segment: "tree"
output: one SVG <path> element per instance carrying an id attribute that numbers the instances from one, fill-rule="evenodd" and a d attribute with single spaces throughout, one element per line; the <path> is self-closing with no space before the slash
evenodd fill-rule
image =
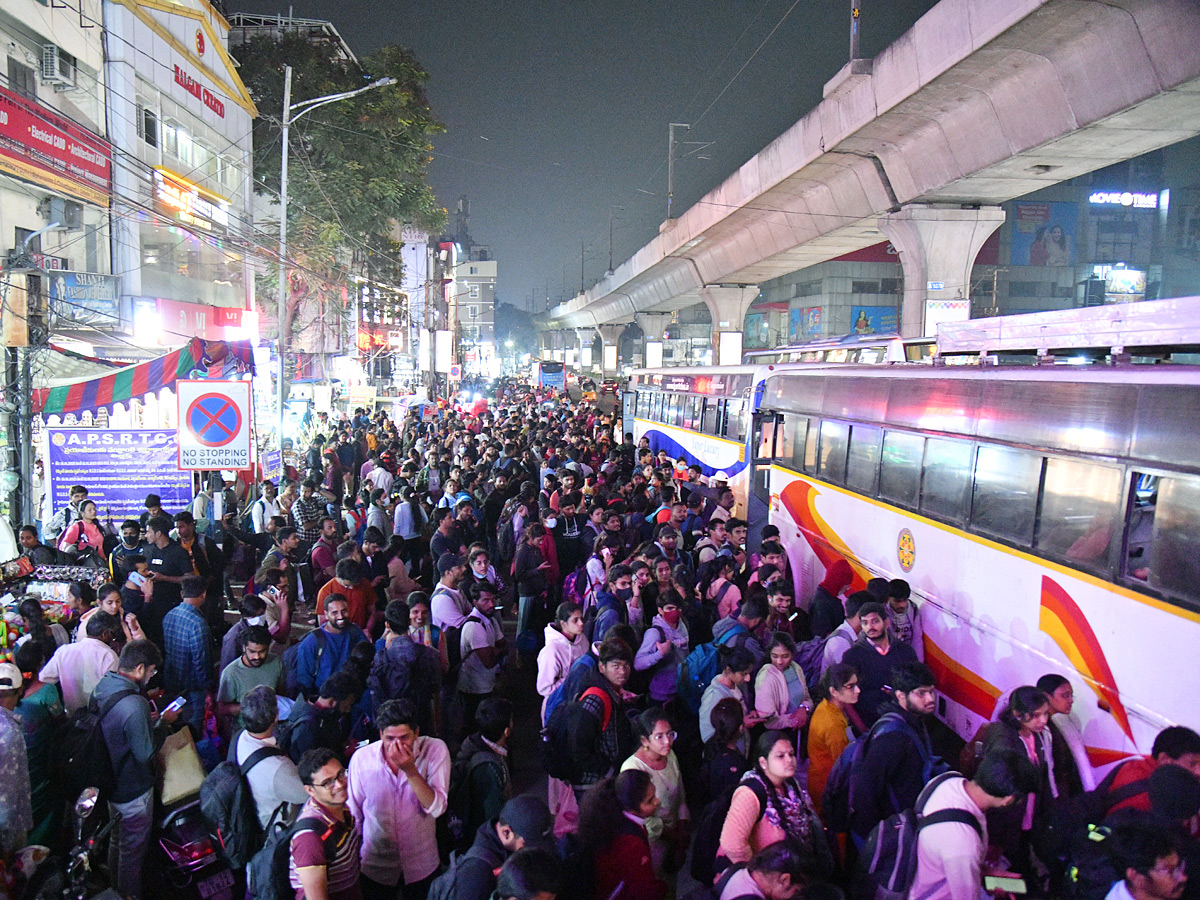
<path id="1" fill-rule="evenodd" d="M 499 355 L 517 357 L 526 353 L 535 354 L 538 346 L 537 332 L 531 315 L 525 310 L 508 303 L 497 303 L 495 307 L 495 332 Z M 514 346 L 510 349 L 507 345 L 510 340 Z"/>
<path id="2" fill-rule="evenodd" d="M 335 45 L 311 42 L 296 34 L 285 34 L 278 40 L 257 36 L 237 50 L 241 77 L 261 113 L 254 123 L 254 173 L 257 192 L 277 197 L 280 187 L 281 117 L 285 64 L 293 67 L 291 103 L 360 88 L 382 77 L 393 77 L 397 83 L 319 108 L 292 125 L 289 138 L 289 259 L 297 263 L 290 276 L 288 312 L 295 334 L 319 321 L 324 329 L 326 304 L 340 302 L 341 288 L 351 274 L 398 285 L 401 273 L 400 244 L 393 239 L 396 223 L 411 223 L 436 234 L 446 219 L 426 179 L 431 149 L 430 136 L 445 130 L 430 112 L 423 87 L 429 77 L 408 49 L 389 45 L 360 64 L 337 58 Z M 322 306 L 319 317 L 306 307 L 299 317 L 296 310 L 314 296 Z M 277 294 L 277 279 L 274 271 L 264 278 L 265 293 Z"/>

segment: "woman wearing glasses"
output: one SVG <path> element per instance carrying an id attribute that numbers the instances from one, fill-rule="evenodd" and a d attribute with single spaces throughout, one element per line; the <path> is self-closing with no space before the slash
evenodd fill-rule
<path id="1" fill-rule="evenodd" d="M 682 866 L 690 836 L 690 815 L 679 765 L 673 746 L 677 735 L 663 707 L 653 707 L 639 714 L 634 724 L 635 733 L 640 743 L 639 749 L 623 763 L 621 770 L 641 770 L 649 776 L 659 801 L 659 809 L 645 823 L 650 842 L 655 871 L 671 876 Z"/>

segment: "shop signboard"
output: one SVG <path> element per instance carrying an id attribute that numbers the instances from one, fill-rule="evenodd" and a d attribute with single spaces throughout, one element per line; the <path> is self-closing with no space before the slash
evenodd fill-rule
<path id="1" fill-rule="evenodd" d="M 111 190 L 111 146 L 101 138 L 67 118 L 8 89 L 0 88 L 0 170 L 97 205 L 107 206 Z"/>
<path id="2" fill-rule="evenodd" d="M 176 384 L 179 403 L 179 469 L 212 470 L 217 469 L 244 470 L 251 468 L 251 409 L 250 386 L 249 381 L 181 380 Z"/>
<path id="3" fill-rule="evenodd" d="M 102 518 L 111 517 L 116 524 L 127 518 L 137 518 L 143 512 L 146 494 L 158 494 L 165 509 L 173 513 L 182 510 L 192 499 L 192 473 L 178 469 L 176 432 L 172 430 L 123 430 L 50 427 L 46 429 L 46 466 L 52 510 L 60 510 L 68 504 L 70 487 L 77 484 L 86 486 Z"/>
<path id="4" fill-rule="evenodd" d="M 49 298 L 61 318 L 72 323 L 102 328 L 114 328 L 120 324 L 119 304 L 120 298 L 120 276 L 71 271 L 57 271 L 49 279 Z"/>

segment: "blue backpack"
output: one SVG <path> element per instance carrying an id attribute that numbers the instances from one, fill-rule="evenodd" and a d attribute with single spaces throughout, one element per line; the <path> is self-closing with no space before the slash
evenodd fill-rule
<path id="1" fill-rule="evenodd" d="M 853 772 L 864 757 L 871 739 L 880 735 L 902 731 L 907 732 L 921 752 L 923 760 L 922 781 L 928 784 L 941 760 L 932 753 L 932 749 L 903 718 L 899 712 L 888 712 L 881 716 L 865 734 L 859 736 L 846 747 L 835 762 L 828 778 L 822 801 L 822 811 L 827 827 L 835 833 L 848 833 L 855 808 L 855 800 L 852 781 Z"/>
<path id="2" fill-rule="evenodd" d="M 544 717 L 544 721 L 548 723 L 555 708 L 565 700 L 573 700 L 582 693 L 584 684 L 591 672 L 595 671 L 598 666 L 598 660 L 590 653 L 586 653 L 573 662 L 564 681 L 547 696 Z"/>
<path id="3" fill-rule="evenodd" d="M 747 629 L 741 623 L 736 623 L 713 642 L 700 645 L 693 649 L 679 665 L 677 672 L 678 698 L 694 717 L 698 715 L 703 693 L 720 672 L 719 663 L 719 647 L 725 645 L 736 636 L 746 633 Z"/>

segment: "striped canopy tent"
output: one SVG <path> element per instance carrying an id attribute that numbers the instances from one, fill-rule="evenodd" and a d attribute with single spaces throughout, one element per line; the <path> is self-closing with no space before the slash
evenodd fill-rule
<path id="1" fill-rule="evenodd" d="M 156 359 L 117 370 L 101 377 L 33 391 L 33 411 L 44 416 L 73 414 L 78 417 L 85 412 L 95 413 L 101 409 L 156 393 L 165 387 L 173 389 L 177 381 L 195 378 L 230 379 L 242 373 L 254 373 L 253 352 L 249 341 L 207 341 L 194 336 L 185 346 Z"/>

